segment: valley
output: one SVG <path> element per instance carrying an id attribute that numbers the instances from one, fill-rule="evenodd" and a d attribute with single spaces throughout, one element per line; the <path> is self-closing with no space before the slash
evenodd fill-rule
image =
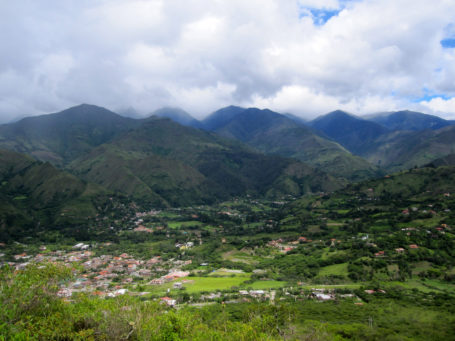
<path id="1" fill-rule="evenodd" d="M 369 0 L 211 1 L 107 0 L 99 1 L 0 1 L 0 310 L 0 341 L 455 341 L 455 1 Z"/>
<path id="2" fill-rule="evenodd" d="M 265 110 L 230 107 L 217 111 L 210 121 L 196 123 L 179 110 L 177 118 L 190 126 L 181 125 L 168 118 L 127 119 L 99 107 L 84 105 L 34 120 L 51 130 L 61 126 L 61 133 L 37 133 L 22 121 L 0 127 L 0 205 L 0 305 L 0 336 L 45 339 L 206 339 L 209 334 L 211 339 L 370 340 L 398 339 L 429 340 L 451 339 L 455 332 L 455 175 L 449 125 L 434 130 L 390 132 L 385 126 L 375 138 L 356 135 L 353 140 L 337 141 L 280 114 Z M 368 148 L 393 133 L 412 144 L 425 165 L 409 167 L 413 159 L 388 167 L 377 166 L 347 150 L 351 142 Z M 419 136 L 436 136 L 442 158 L 433 158 L 417 141 Z M 162 116 L 176 114 L 173 108 L 157 112 Z M 347 118 L 345 114 L 337 112 L 336 120 Z"/>
<path id="3" fill-rule="evenodd" d="M 443 320 L 455 319 L 455 271 L 454 264 L 455 236 L 454 194 L 453 167 L 417 169 L 387 176 L 382 179 L 352 185 L 333 193 L 321 193 L 300 199 L 289 197 L 276 201 L 244 197 L 213 205 L 148 210 L 130 209 L 119 226 L 108 208 L 100 219 L 113 226 L 109 237 L 97 235 L 96 228 L 91 229 L 90 239 L 82 240 L 60 234 L 42 234 L 37 238 L 24 238 L 19 242 L 0 245 L 2 263 L 17 271 L 31 271 L 32 267 L 49 268 L 62 266 L 70 271 L 55 289 L 57 298 L 80 306 L 82 297 L 92 300 L 115 300 L 130 297 L 124 304 L 133 305 L 155 302 L 178 311 L 178 316 L 192 309 L 216 311 L 220 307 L 229 311 L 228 320 L 236 319 L 236 309 L 278 309 L 293 309 L 293 318 L 283 325 L 290 323 L 295 327 L 275 336 L 299 338 L 299 331 L 314 328 L 313 321 L 329 335 L 350 335 L 355 338 L 391 333 L 389 317 L 374 309 L 393 306 L 392 315 L 416 313 L 423 308 L 430 311 L 447 311 Z M 414 323 L 423 323 L 422 317 L 413 317 L 413 330 L 419 330 L 419 335 L 406 331 L 410 337 L 426 339 L 433 334 Z M 343 321 L 350 324 L 349 331 L 339 325 L 337 315 L 327 316 L 341 310 L 345 313 Z M 374 328 L 363 328 L 370 318 L 374 318 Z M 440 327 L 439 333 L 451 333 L 449 325 Z M 324 322 L 316 316 L 323 313 L 325 317 Z M 3 276 L 9 271 L 3 267 Z M 444 308 L 439 306 L 444 299 Z"/>

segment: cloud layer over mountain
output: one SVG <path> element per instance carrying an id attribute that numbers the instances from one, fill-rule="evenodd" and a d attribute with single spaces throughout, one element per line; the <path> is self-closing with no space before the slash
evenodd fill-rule
<path id="1" fill-rule="evenodd" d="M 455 118 L 455 47 L 455 2 L 450 0 L 373 0 L 369 1 L 325 0 L 226 0 L 222 1 L 186 0 L 124 0 L 34 1 L 20 0 L 0 3 L 0 42 L 2 46 L 0 57 L 0 121 L 4 122 L 21 116 L 55 111 L 84 102 L 121 110 L 132 107 L 143 115 L 163 106 L 179 106 L 198 117 L 229 104 L 264 107 L 308 117 L 312 117 L 338 108 L 359 114 L 407 108 L 438 114 L 446 118 Z"/>

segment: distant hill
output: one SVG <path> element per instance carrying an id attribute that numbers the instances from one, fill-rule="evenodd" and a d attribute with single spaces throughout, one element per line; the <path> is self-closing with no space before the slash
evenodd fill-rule
<path id="1" fill-rule="evenodd" d="M 168 119 L 154 119 L 146 122 L 142 126 L 92 150 L 89 154 L 82 156 L 71 163 L 70 169 L 84 179 L 98 183 L 112 190 L 123 192 L 156 204 L 177 206 L 211 202 L 227 199 L 233 196 L 249 194 L 276 197 L 282 195 L 299 195 L 310 192 L 329 191 L 340 187 L 341 183 L 323 172 L 317 171 L 301 162 L 277 156 L 267 156 L 253 151 L 239 143 L 225 140 L 213 134 L 180 125 Z"/>
<path id="2" fill-rule="evenodd" d="M 338 110 L 317 118 L 308 124 L 314 128 L 324 133 L 324 134 L 340 144 L 353 153 L 361 156 L 366 146 L 382 135 L 387 133 L 388 129 L 379 124 L 352 115 L 340 110 Z"/>
<path id="3" fill-rule="evenodd" d="M 274 196 L 287 195 L 300 195 L 307 192 L 333 190 L 343 183 L 298 161 L 276 156 L 266 156 L 237 142 L 230 142 L 210 133 L 183 126 L 170 120 L 153 117 L 139 120 L 122 117 L 106 109 L 90 105 L 80 105 L 58 113 L 27 118 L 12 124 L 0 126 L 0 147 L 29 154 L 38 160 L 49 161 L 55 165 L 65 168 L 88 181 L 93 181 L 119 193 L 125 193 L 157 205 L 175 206 L 209 202 L 247 194 Z M 185 118 L 185 113 L 165 108 L 157 114 Z"/>
<path id="4" fill-rule="evenodd" d="M 211 114 L 202 121 L 205 129 L 210 131 L 214 131 L 222 127 L 226 124 L 232 119 L 239 114 L 245 110 L 245 108 L 234 106 L 229 106 L 218 110 Z"/>
<path id="5" fill-rule="evenodd" d="M 98 185 L 88 184 L 68 173 L 58 170 L 50 164 L 36 161 L 29 157 L 12 151 L 0 150 L 0 242 L 11 238 L 16 239 L 21 238 L 39 230 L 58 225 L 65 227 L 86 222 L 89 217 L 94 217 L 97 212 L 95 203 L 98 196 L 104 196 L 108 193 Z"/>
<path id="6" fill-rule="evenodd" d="M 371 162 L 382 166 L 391 171 L 411 168 L 417 166 L 422 166 L 429 163 L 438 158 L 444 157 L 455 152 L 455 126 L 448 126 L 437 130 L 429 130 L 413 132 L 411 131 L 397 131 L 386 134 L 377 139 L 374 143 L 369 145 L 363 156 Z"/>
<path id="7" fill-rule="evenodd" d="M 455 166 L 455 154 L 450 154 L 444 157 L 433 160 L 433 161 L 426 165 L 428 167 L 432 167 L 451 166 Z"/>
<path id="8" fill-rule="evenodd" d="M 311 121 L 310 126 L 320 130 L 328 136 L 338 142 L 352 152 L 368 160 L 373 164 L 390 171 L 396 171 L 424 165 L 436 159 L 454 152 L 455 142 L 455 128 L 450 121 L 446 121 L 437 117 L 415 112 L 403 111 L 380 115 L 375 118 L 370 118 L 371 121 L 356 117 L 341 111 L 336 111 Z"/>
<path id="9" fill-rule="evenodd" d="M 361 158 L 353 155 L 337 143 L 319 136 L 309 128 L 281 114 L 266 109 L 262 110 L 255 108 L 243 109 L 236 107 L 230 107 L 218 111 L 215 115 L 218 119 L 213 131 L 224 137 L 241 141 L 264 153 L 296 158 L 312 165 L 335 176 L 355 180 L 364 179 L 375 175 L 377 169 Z M 227 112 L 227 116 L 222 114 Z"/>
<path id="10" fill-rule="evenodd" d="M 454 124 L 450 121 L 448 121 L 436 116 L 406 110 L 404 111 L 400 111 L 388 113 L 384 113 L 377 116 L 370 117 L 369 120 L 382 125 L 390 130 L 403 130 L 420 131 L 429 129 L 431 130 L 435 130 Z"/>
<path id="11" fill-rule="evenodd" d="M 136 127 L 140 125 L 140 121 L 120 116 L 104 108 L 91 105 L 83 104 L 57 113 L 25 118 L 17 122 L 0 126 L 0 148 L 3 148 L 29 154 L 42 161 L 49 161 L 57 165 L 64 165 L 87 152 L 92 148 L 108 141 L 120 133 Z"/>
<path id="12" fill-rule="evenodd" d="M 167 107 L 156 110 L 151 114 L 154 116 L 168 118 L 180 124 L 185 126 L 189 126 L 195 128 L 202 128 L 203 126 L 202 122 L 194 118 L 189 114 L 185 111 L 179 108 L 174 108 Z"/>
<path id="13" fill-rule="evenodd" d="M 289 113 L 284 113 L 283 115 L 292 120 L 300 125 L 308 126 L 308 120 L 305 119 Z"/>

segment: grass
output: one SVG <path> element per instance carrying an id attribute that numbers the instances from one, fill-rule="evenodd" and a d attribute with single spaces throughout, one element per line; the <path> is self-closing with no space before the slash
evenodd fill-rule
<path id="1" fill-rule="evenodd" d="M 225 277 L 187 277 L 183 279 L 179 279 L 165 284 L 147 287 L 147 291 L 151 292 L 152 294 L 159 295 L 163 295 L 167 293 L 167 289 L 170 289 L 170 293 L 177 293 L 183 291 L 179 289 L 173 289 L 173 284 L 176 282 L 182 282 L 184 289 L 187 293 L 212 292 L 222 290 L 229 290 L 234 286 L 239 287 L 242 283 L 250 278 L 251 274 L 243 274 L 243 276 Z M 182 281 L 190 281 L 186 283 Z"/>
<path id="2" fill-rule="evenodd" d="M 413 227 L 417 226 L 422 227 L 433 227 L 439 225 L 440 219 L 441 221 L 441 216 L 437 215 L 435 215 L 431 217 L 426 219 L 416 219 L 409 222 L 396 224 L 400 228 Z"/>
<path id="3" fill-rule="evenodd" d="M 360 283 L 351 283 L 327 285 L 311 284 L 312 285 L 305 284 L 301 286 L 304 289 L 310 290 L 314 288 L 315 289 L 352 289 L 352 290 L 360 288 L 361 286 L 365 284 L 366 283 L 362 283 L 358 282 Z"/>
<path id="4" fill-rule="evenodd" d="M 169 228 L 175 229 L 183 227 L 194 226 L 201 226 L 203 223 L 199 221 L 168 221 L 167 224 Z"/>
<path id="5" fill-rule="evenodd" d="M 330 248 L 327 247 L 322 250 L 324 251 L 322 255 L 321 254 L 321 259 L 326 260 L 332 257 L 337 256 L 343 255 L 346 254 L 346 251 L 342 250 L 338 250 L 331 252 L 329 252 Z"/>
<path id="6" fill-rule="evenodd" d="M 420 274 L 418 273 L 423 272 L 431 268 L 431 263 L 426 261 L 422 261 L 422 262 L 415 263 L 412 272 L 413 275 Z"/>
<path id="7" fill-rule="evenodd" d="M 287 282 L 271 280 L 260 281 L 256 281 L 252 283 L 245 284 L 243 283 L 251 278 L 251 273 L 238 273 L 234 274 L 223 271 L 215 272 L 213 274 L 218 275 L 226 273 L 229 276 L 217 277 L 210 276 L 206 277 L 188 277 L 176 280 L 162 285 L 148 286 L 146 290 L 152 294 L 157 295 L 166 295 L 169 288 L 172 295 L 183 291 L 172 287 L 175 282 L 183 282 L 184 291 L 190 294 L 192 293 L 207 292 L 213 292 L 223 290 L 229 290 L 233 287 L 244 288 L 251 288 L 257 290 L 279 288 L 286 286 Z"/>
<path id="8" fill-rule="evenodd" d="M 232 272 L 226 269 L 219 269 L 209 274 L 209 276 L 214 276 L 231 277 L 235 277 L 233 276 L 242 277 L 248 277 L 250 276 L 246 274 L 242 271 L 243 272 Z M 236 271 L 241 271 L 242 270 L 238 270 Z M 237 270 L 233 270 L 235 271 Z"/>
<path id="9" fill-rule="evenodd" d="M 222 254 L 222 258 L 233 262 L 239 262 L 249 264 L 257 264 L 259 260 L 255 258 L 258 258 L 242 251 L 232 250 Z"/>
<path id="10" fill-rule="evenodd" d="M 430 280 L 427 280 L 423 282 L 423 285 L 428 288 L 431 288 L 429 289 L 435 288 L 436 290 L 449 291 L 452 293 L 455 293 L 455 284 L 445 282 L 434 279 Z"/>
<path id="11" fill-rule="evenodd" d="M 231 289 L 231 287 L 236 286 L 240 286 L 244 281 L 249 279 L 251 276 L 240 277 L 242 276 L 236 276 L 234 277 L 223 277 L 219 278 L 215 277 L 192 277 L 191 280 L 195 282 L 183 284 L 185 288 L 188 293 L 207 291 L 213 291 Z"/>
<path id="12" fill-rule="evenodd" d="M 281 281 L 269 280 L 265 280 L 263 281 L 257 281 L 251 284 L 249 284 L 245 287 L 249 288 L 251 287 L 252 289 L 257 290 L 271 289 L 280 288 L 286 286 L 287 282 Z"/>
<path id="13" fill-rule="evenodd" d="M 208 231 L 218 229 L 220 228 L 218 226 L 210 225 L 206 225 L 202 227 L 203 230 L 207 230 Z"/>
<path id="14" fill-rule="evenodd" d="M 246 228 L 256 228 L 261 227 L 265 225 L 265 223 L 261 222 L 256 222 L 252 223 L 247 223 L 243 224 L 243 227 Z"/>
<path id="15" fill-rule="evenodd" d="M 317 233 L 321 232 L 320 226 L 316 225 L 311 225 L 309 226 L 308 227 L 308 233 Z"/>
<path id="16" fill-rule="evenodd" d="M 336 264 L 328 266 L 321 268 L 319 272 L 319 276 L 328 276 L 332 275 L 345 276 L 348 274 L 347 267 L 348 269 L 348 263 L 342 263 L 340 264 Z"/>
<path id="17" fill-rule="evenodd" d="M 399 270 L 399 268 L 397 264 L 390 264 L 387 266 L 387 270 L 390 272 L 398 272 Z"/>
<path id="18" fill-rule="evenodd" d="M 163 211 L 158 214 L 158 217 L 162 217 L 164 218 L 171 219 L 180 218 L 181 216 L 180 214 L 172 212 L 167 211 Z"/>
<path id="19" fill-rule="evenodd" d="M 442 292 L 449 291 L 453 293 L 455 292 L 455 285 L 450 283 L 443 282 L 438 280 L 427 280 L 423 281 L 418 279 L 412 279 L 405 282 L 388 282 L 392 285 L 400 286 L 406 289 L 416 289 L 425 293 L 437 291 Z"/>

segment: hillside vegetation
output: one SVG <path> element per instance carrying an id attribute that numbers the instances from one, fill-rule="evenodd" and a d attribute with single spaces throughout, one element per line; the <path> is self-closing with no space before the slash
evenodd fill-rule
<path id="1" fill-rule="evenodd" d="M 264 153 L 278 155 L 295 158 L 327 172 L 335 177 L 357 181 L 373 177 L 378 174 L 378 169 L 360 157 L 355 156 L 335 142 L 318 135 L 309 128 L 281 114 L 268 110 L 261 110 L 254 108 L 244 109 L 236 107 L 228 107 L 215 112 L 204 121 L 208 129 L 224 137 L 241 141 Z"/>
<path id="2" fill-rule="evenodd" d="M 40 231 L 47 231 L 58 226 L 67 227 L 82 224 L 86 225 L 97 213 L 96 202 L 107 200 L 108 192 L 97 185 L 85 183 L 73 175 L 57 169 L 50 164 L 34 160 L 27 156 L 10 151 L 0 150 L 0 240 L 7 241 L 35 235 Z"/>
<path id="3" fill-rule="evenodd" d="M 162 205 L 188 205 L 226 199 L 233 196 L 246 194 L 271 196 L 290 195 L 298 196 L 305 193 L 332 190 L 339 187 L 341 183 L 333 178 L 298 161 L 277 156 L 265 156 L 234 142 L 222 139 L 212 134 L 179 125 L 167 119 L 157 119 L 148 121 L 138 128 L 117 138 L 110 143 L 99 146 L 86 155 L 72 162 L 69 168 L 83 178 L 100 184 L 112 190 L 120 191 Z"/>
<path id="4" fill-rule="evenodd" d="M 453 167 L 419 169 L 388 175 L 384 178 L 354 184 L 336 192 L 304 197 L 290 203 L 244 198 L 209 206 L 144 211 L 132 210 L 122 222 L 114 215 L 118 208 L 112 207 L 101 214 L 113 228 L 110 235 L 84 240 L 89 251 L 77 249 L 84 243 L 74 245 L 75 239 L 64 239 L 43 249 L 43 239 L 0 246 L 10 263 L 0 270 L 0 335 L 6 338 L 38 339 L 181 340 L 205 340 L 209 337 L 223 340 L 451 340 L 455 334 L 455 261 L 454 208 L 455 174 Z M 164 280 L 177 270 L 181 278 Z"/>
<path id="5" fill-rule="evenodd" d="M 455 126 L 449 126 L 436 130 L 428 130 L 417 132 L 402 132 L 398 131 L 384 135 L 367 148 L 363 156 L 371 162 L 392 171 L 407 169 L 417 166 L 419 167 L 429 163 L 435 159 L 443 157 L 453 153 L 455 149 Z"/>
<path id="6" fill-rule="evenodd" d="M 120 133 L 140 125 L 140 121 L 120 116 L 104 108 L 91 105 L 83 104 L 57 113 L 25 118 L 17 122 L 0 126 L 0 148 L 28 154 L 41 161 L 48 161 L 56 165 L 61 166 L 90 151 L 93 147 L 108 141 Z"/>

